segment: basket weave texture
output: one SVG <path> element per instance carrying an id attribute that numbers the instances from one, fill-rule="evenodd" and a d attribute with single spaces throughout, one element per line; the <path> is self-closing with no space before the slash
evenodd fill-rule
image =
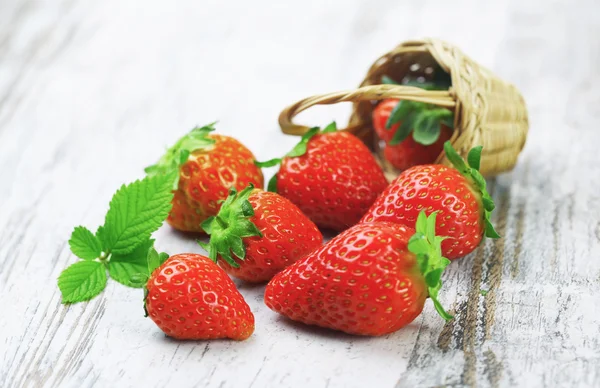
<path id="1" fill-rule="evenodd" d="M 528 116 L 524 99 L 515 86 L 504 81 L 468 57 L 456 47 L 438 39 L 425 39 L 402 43 L 378 59 L 372 66 L 358 89 L 331 93 L 309 97 L 285 108 L 280 114 L 279 121 L 283 133 L 302 136 L 309 127 L 292 123 L 294 116 L 314 105 L 324 105 L 342 102 L 353 102 L 353 108 L 348 127 L 344 129 L 356 135 L 373 148 L 377 148 L 376 139 L 371 124 L 371 116 L 373 109 L 379 100 L 393 98 L 427 103 L 454 110 L 454 130 L 451 141 L 455 149 L 465 158 L 472 147 L 482 145 L 483 149 L 480 171 L 484 176 L 492 176 L 512 169 L 525 143 L 528 130 Z M 448 90 L 430 91 L 410 86 L 380 84 L 384 75 L 396 80 L 411 78 L 426 81 L 434 76 L 433 72 L 441 69 L 450 75 L 452 85 Z M 393 176 L 398 174 L 383 158 L 378 157 L 387 174 Z M 443 153 L 437 157 L 436 163 L 449 164 Z"/>

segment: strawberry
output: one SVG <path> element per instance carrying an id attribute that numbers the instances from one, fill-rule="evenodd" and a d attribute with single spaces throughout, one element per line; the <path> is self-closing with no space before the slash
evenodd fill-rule
<path id="1" fill-rule="evenodd" d="M 304 135 L 298 145 L 284 157 L 256 164 L 262 167 L 269 167 L 281 164 L 280 169 L 269 183 L 269 191 L 276 191 L 299 207 L 301 211 L 320 227 L 341 231 L 357 223 L 362 216 L 388 184 L 382 170 L 367 147 L 357 138 L 349 133 L 337 130 L 334 122 L 321 131 L 317 128 L 313 128 Z"/>
<path id="2" fill-rule="evenodd" d="M 202 225 L 206 233 L 210 235 L 210 241 L 208 245 L 200 243 L 209 253 L 209 257 L 220 265 L 227 273 L 249 282 L 264 282 L 270 280 L 275 274 L 322 245 L 323 237 L 315 224 L 309 219 L 291 202 L 278 194 L 257 189 L 251 185 L 239 193 L 235 189 L 231 189 L 230 194 L 217 215 L 206 220 Z"/>
<path id="3" fill-rule="evenodd" d="M 444 142 L 450 139 L 452 135 L 452 129 L 442 123 L 439 135 L 435 141 L 429 145 L 425 145 L 415 140 L 414 136 L 406 136 L 404 140 L 394 139 L 402 123 L 397 122 L 388 128 L 386 126 L 391 114 L 395 107 L 399 105 L 399 100 L 393 99 L 387 99 L 378 104 L 373 113 L 373 126 L 380 139 L 384 140 L 386 145 L 383 150 L 385 159 L 396 168 L 400 170 L 405 170 L 416 165 L 433 163 L 442 152 Z M 440 110 L 441 114 L 450 114 L 450 111 Z"/>
<path id="4" fill-rule="evenodd" d="M 177 180 L 174 184 L 174 193 L 173 206 L 167 221 L 174 228 L 182 231 L 195 232 L 202 232 L 201 223 L 209 217 L 216 215 L 219 209 L 219 203 L 227 197 L 229 188 L 234 187 L 240 190 L 250 184 L 260 187 L 264 184 L 262 172 L 254 163 L 255 158 L 252 152 L 235 139 L 227 136 L 210 134 L 214 129 L 214 123 L 200 128 L 195 128 L 188 134 L 179 139 L 156 164 L 147 168 L 146 171 L 150 176 L 175 170 L 179 172 Z"/>
<path id="5" fill-rule="evenodd" d="M 146 285 L 145 307 L 148 315 L 166 335 L 178 339 L 206 339 L 229 338 L 237 340 L 247 339 L 254 332 L 254 317 L 248 305 L 231 280 L 223 270 L 207 257 L 196 254 L 180 254 L 170 257 L 151 273 Z"/>
<path id="6" fill-rule="evenodd" d="M 386 222 L 358 224 L 335 237 L 325 245 L 276 275 L 266 286 L 264 301 L 269 308 L 294 320 L 309 324 L 340 330 L 352 334 L 379 336 L 393 332 L 410 323 L 421 313 L 428 295 L 432 299 L 437 310 L 446 319 L 452 318 L 436 299 L 442 284 L 440 277 L 449 260 L 441 256 L 440 243 L 443 238 L 435 236 L 435 213 L 428 218 L 422 212 L 416 224 L 416 232 L 407 226 Z"/>
<path id="7" fill-rule="evenodd" d="M 394 99 L 386 99 L 379 103 L 372 112 L 372 121 L 373 127 L 379 138 L 385 143 L 384 152 L 384 158 L 397 169 L 404 170 L 416 165 L 433 163 L 442 152 L 444 142 L 450 139 L 454 122 L 452 111 L 426 103 Z M 451 85 L 450 76 L 436 65 L 428 83 L 410 77 L 403 85 L 417 87 L 427 90 L 447 90 Z M 389 77 L 383 75 L 381 83 L 392 84 L 399 84 Z"/>
<path id="8" fill-rule="evenodd" d="M 474 250 L 479 244 L 484 236 L 492 238 L 499 237 L 490 221 L 490 215 L 495 205 L 486 188 L 486 183 L 479 171 L 480 160 L 482 147 L 475 147 L 468 154 L 468 166 L 448 141 L 444 147 L 447 157 L 455 168 L 438 165 L 426 165 L 416 166 L 402 172 L 397 178 L 381 195 L 360 222 L 375 222 L 388 221 L 410 226 L 414 223 L 421 209 L 430 214 L 437 211 L 440 219 L 438 226 L 439 234 L 447 237 L 442 243 L 442 254 L 449 259 L 455 259 L 466 255 Z"/>

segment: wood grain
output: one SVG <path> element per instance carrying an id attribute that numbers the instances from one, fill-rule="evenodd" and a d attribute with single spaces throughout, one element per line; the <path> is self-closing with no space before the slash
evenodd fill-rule
<path id="1" fill-rule="evenodd" d="M 457 386 L 500 387 L 600 387 L 600 317 L 595 306 L 600 286 L 600 113 L 600 43 L 600 6 L 595 0 L 516 1 L 361 1 L 251 2 L 191 1 L 169 2 L 124 0 L 39 2 L 28 0 L 0 1 L 0 312 L 0 386 L 9 387 L 193 386 L 198 387 L 410 387 Z M 489 182 L 498 206 L 493 219 L 504 238 L 486 242 L 473 254 L 449 266 L 441 302 L 453 309 L 457 319 L 445 324 L 430 305 L 411 326 L 383 338 L 358 338 L 291 323 L 268 310 L 262 303 L 263 287 L 238 284 L 256 316 L 257 331 L 248 341 L 178 342 L 164 337 L 150 320 L 143 319 L 140 292 L 111 283 L 100 297 L 87 304 L 62 306 L 55 278 L 74 258 L 65 244 L 74 225 L 99 225 L 115 187 L 140 176 L 166 145 L 193 126 L 219 119 L 219 131 L 239 138 L 264 160 L 280 155 L 298 140 L 280 133 L 276 121 L 282 107 L 307 95 L 347 89 L 359 83 L 372 60 L 401 41 L 433 35 L 458 44 L 465 52 L 519 87 L 528 102 L 531 124 L 528 141 L 516 169 Z M 199 251 L 194 241 L 163 227 L 156 236 L 160 249 L 170 252 Z M 347 118 L 349 106 L 338 106 L 312 110 L 298 119 L 316 125 Z"/>

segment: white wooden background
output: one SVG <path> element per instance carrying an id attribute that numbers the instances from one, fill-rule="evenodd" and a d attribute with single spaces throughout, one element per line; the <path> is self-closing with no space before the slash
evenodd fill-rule
<path id="1" fill-rule="evenodd" d="M 600 199 L 600 4 L 597 0 L 399 1 L 270 1 L 0 0 L 0 387 L 165 387 L 349 387 L 513 386 L 600 387 Z M 516 170 L 489 182 L 499 207 L 493 219 L 504 239 L 488 242 L 475 253 L 450 266 L 442 301 L 455 311 L 456 319 L 445 325 L 430 305 L 411 326 L 383 338 L 358 338 L 292 324 L 271 312 L 262 303 L 263 286 L 239 285 L 256 316 L 256 332 L 248 341 L 179 342 L 166 338 L 149 319 L 142 318 L 141 291 L 110 283 L 105 292 L 91 303 L 63 307 L 55 281 L 60 271 L 75 260 L 66 242 L 74 225 L 100 225 L 111 195 L 120 184 L 135 179 L 172 141 L 195 125 L 219 119 L 219 130 L 242 140 L 262 159 L 280 155 L 298 140 L 279 133 L 276 118 L 285 105 L 312 94 L 350 88 L 358 84 L 371 62 L 400 41 L 434 35 L 456 43 L 472 56 L 521 88 L 530 107 L 531 135 Z M 157 233 L 158 247 L 171 253 L 199 250 L 193 240 L 164 228 Z M 301 117 L 310 124 L 325 124 L 333 118 L 343 123 L 350 107 L 318 108 Z"/>

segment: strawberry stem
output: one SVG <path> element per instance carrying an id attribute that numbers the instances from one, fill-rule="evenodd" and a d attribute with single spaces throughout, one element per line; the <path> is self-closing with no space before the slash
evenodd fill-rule
<path id="1" fill-rule="evenodd" d="M 450 320 L 454 317 L 445 311 L 438 299 L 438 293 L 442 286 L 441 276 L 445 268 L 451 261 L 441 255 L 441 243 L 446 237 L 435 236 L 435 229 L 437 212 L 433 212 L 429 217 L 422 210 L 417 219 L 415 228 L 416 232 L 410 239 L 408 245 L 409 251 L 416 255 L 422 273 L 428 288 L 429 296 L 440 316 L 446 320 Z"/>
<path id="2" fill-rule="evenodd" d="M 241 260 L 245 259 L 246 250 L 242 239 L 248 237 L 257 236 L 262 237 L 262 234 L 255 224 L 249 220 L 254 214 L 254 210 L 248 199 L 255 188 L 251 183 L 247 188 L 238 193 L 234 188 L 231 189 L 227 198 L 223 203 L 217 215 L 209 218 L 202 223 L 202 228 L 210 237 L 209 243 L 205 244 L 198 242 L 200 246 L 207 250 L 209 258 L 216 262 L 221 258 L 233 267 L 238 268 L 239 266 L 233 256 Z"/>

